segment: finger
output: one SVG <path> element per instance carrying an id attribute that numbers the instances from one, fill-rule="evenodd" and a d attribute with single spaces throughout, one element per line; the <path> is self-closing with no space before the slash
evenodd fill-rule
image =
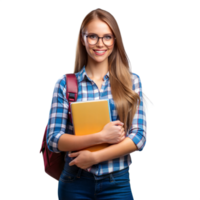
<path id="1" fill-rule="evenodd" d="M 78 156 L 74 153 L 72 153 L 67 155 L 70 157 L 74 157 Z"/>
<path id="2" fill-rule="evenodd" d="M 69 165 L 69 166 L 73 166 L 75 164 L 74 161 L 74 160 L 70 162 Z"/>
<path id="3" fill-rule="evenodd" d="M 77 157 L 78 155 L 78 153 L 72 153 L 67 155 L 70 157 Z"/>
<path id="4" fill-rule="evenodd" d="M 121 126 L 116 126 L 116 129 L 120 131 L 118 132 L 121 132 Z"/>
<path id="5" fill-rule="evenodd" d="M 123 126 L 124 123 L 118 120 L 114 121 L 113 122 L 114 125 L 119 125 Z"/>

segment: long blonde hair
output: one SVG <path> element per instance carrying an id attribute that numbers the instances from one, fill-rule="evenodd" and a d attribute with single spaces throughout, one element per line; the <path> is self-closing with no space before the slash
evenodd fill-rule
<path id="1" fill-rule="evenodd" d="M 139 95 L 132 90 L 132 85 L 131 74 L 127 55 L 124 48 L 122 40 L 120 31 L 117 23 L 114 17 L 108 12 L 101 9 L 97 9 L 90 12 L 84 19 L 81 25 L 78 40 L 76 52 L 75 64 L 74 73 L 79 72 L 83 67 L 87 65 L 87 53 L 85 47 L 81 42 L 82 33 L 83 33 L 88 23 L 92 20 L 96 18 L 100 19 L 108 25 L 112 31 L 116 39 L 112 54 L 108 57 L 109 69 L 109 76 L 112 96 L 117 109 L 117 113 L 119 116 L 120 121 L 124 123 L 125 132 L 127 132 L 131 126 L 133 118 L 136 112 L 137 107 L 140 103 L 140 99 Z"/>

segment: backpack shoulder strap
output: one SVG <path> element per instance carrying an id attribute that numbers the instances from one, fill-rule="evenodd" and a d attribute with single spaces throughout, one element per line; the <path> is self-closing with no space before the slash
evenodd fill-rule
<path id="1" fill-rule="evenodd" d="M 68 121 L 69 119 L 72 124 L 71 108 L 71 102 L 75 102 L 77 100 L 78 92 L 78 86 L 77 79 L 75 74 L 66 74 L 66 86 L 67 84 L 66 91 L 66 99 L 67 99 L 69 104 L 68 113 Z"/>

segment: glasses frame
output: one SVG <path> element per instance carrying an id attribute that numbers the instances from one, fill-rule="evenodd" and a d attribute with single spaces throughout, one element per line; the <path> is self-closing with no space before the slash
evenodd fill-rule
<path id="1" fill-rule="evenodd" d="M 116 36 L 115 38 L 112 34 L 112 36 L 114 39 L 113 44 L 111 45 L 106 45 L 103 40 L 103 37 L 104 37 L 106 36 L 101 37 L 100 37 L 96 34 L 88 34 L 88 35 L 85 33 L 83 33 L 81 34 L 86 35 L 87 40 L 88 44 L 94 46 L 92 45 L 96 45 L 99 41 L 100 38 L 102 38 L 102 40 L 103 44 L 108 47 L 109 47 L 113 45 L 114 45 L 116 38 Z M 96 35 L 98 38 L 97 42 L 94 44 L 90 44 L 88 41 L 88 37 L 91 35 Z"/>

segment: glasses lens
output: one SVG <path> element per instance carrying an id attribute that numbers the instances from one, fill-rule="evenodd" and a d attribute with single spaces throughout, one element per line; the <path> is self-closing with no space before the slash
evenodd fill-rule
<path id="1" fill-rule="evenodd" d="M 88 43 L 92 45 L 96 44 L 98 39 L 97 35 L 88 35 L 87 40 L 88 38 Z"/>
<path id="2" fill-rule="evenodd" d="M 103 43 L 107 46 L 111 46 L 112 45 L 114 40 L 112 36 L 104 36 L 103 39 Z M 95 35 L 91 35 L 87 37 L 88 39 L 88 43 L 92 45 L 96 44 L 98 39 L 99 38 Z"/>
<path id="3" fill-rule="evenodd" d="M 108 46 L 112 45 L 114 40 L 113 41 L 113 37 L 111 36 L 104 36 L 103 39 L 104 44 Z"/>

